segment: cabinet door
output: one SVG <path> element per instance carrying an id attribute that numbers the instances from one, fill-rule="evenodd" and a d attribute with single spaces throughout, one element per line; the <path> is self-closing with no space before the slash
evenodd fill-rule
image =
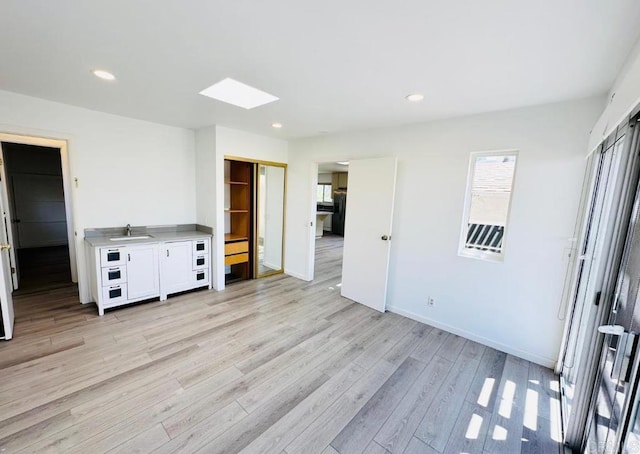
<path id="1" fill-rule="evenodd" d="M 127 295 L 127 300 L 137 300 L 159 296 L 158 244 L 146 244 L 137 246 L 130 246 L 126 248 Z"/>
<path id="2" fill-rule="evenodd" d="M 192 241 L 180 241 L 178 242 L 172 242 L 164 243 L 162 254 L 162 266 L 161 271 L 162 293 L 165 295 L 181 291 L 186 290 L 192 287 Z"/>
<path id="3" fill-rule="evenodd" d="M 339 176 L 339 187 L 342 188 L 347 188 L 348 186 L 348 174 L 346 173 L 340 173 Z"/>

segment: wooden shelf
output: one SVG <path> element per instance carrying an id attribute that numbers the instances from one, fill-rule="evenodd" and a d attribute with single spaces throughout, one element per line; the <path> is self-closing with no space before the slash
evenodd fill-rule
<path id="1" fill-rule="evenodd" d="M 225 220 L 225 228 L 229 233 L 225 233 L 225 266 L 230 268 L 226 274 L 227 282 L 238 280 L 250 279 L 254 276 L 252 270 L 253 264 L 253 252 L 248 245 L 254 233 L 252 223 L 254 219 L 253 204 L 254 164 L 246 162 L 230 160 L 225 160 L 225 194 L 226 206 L 224 212 L 229 214 Z"/>
<path id="2" fill-rule="evenodd" d="M 248 236 L 240 234 L 234 233 L 226 233 L 225 236 L 225 242 L 246 241 L 248 240 Z"/>

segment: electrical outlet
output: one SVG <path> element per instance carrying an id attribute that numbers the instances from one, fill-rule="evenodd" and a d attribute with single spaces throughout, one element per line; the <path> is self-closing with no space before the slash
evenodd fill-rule
<path id="1" fill-rule="evenodd" d="M 429 297 L 428 300 L 428 305 L 431 306 L 435 306 L 435 298 L 431 297 Z"/>

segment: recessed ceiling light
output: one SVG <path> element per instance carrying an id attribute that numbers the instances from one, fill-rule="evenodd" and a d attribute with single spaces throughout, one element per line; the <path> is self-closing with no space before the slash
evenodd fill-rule
<path id="1" fill-rule="evenodd" d="M 424 95 L 417 93 L 413 94 L 410 94 L 406 96 L 406 99 L 409 101 L 414 102 L 418 102 L 423 100 L 424 99 Z"/>
<path id="2" fill-rule="evenodd" d="M 227 78 L 201 91 L 199 94 L 230 104 L 247 109 L 251 109 L 272 102 L 276 101 L 280 98 L 230 78 Z"/>
<path id="3" fill-rule="evenodd" d="M 338 162 L 337 163 L 337 164 L 347 166 L 345 165 L 349 165 L 349 161 L 340 161 Z"/>
<path id="4" fill-rule="evenodd" d="M 272 127 L 278 129 L 282 128 L 284 126 L 281 123 L 277 122 L 273 123 L 272 122 Z"/>
<path id="5" fill-rule="evenodd" d="M 115 80 L 116 78 L 113 74 L 107 71 L 103 70 L 95 70 L 91 72 L 97 77 L 104 80 L 111 81 Z"/>

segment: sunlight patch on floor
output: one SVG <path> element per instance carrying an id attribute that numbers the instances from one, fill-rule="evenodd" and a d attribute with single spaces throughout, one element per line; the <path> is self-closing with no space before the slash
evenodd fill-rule
<path id="1" fill-rule="evenodd" d="M 499 409 L 499 415 L 500 415 L 506 418 L 510 418 L 514 400 L 516 388 L 516 384 L 511 380 L 507 380 L 505 384 Z"/>
<path id="2" fill-rule="evenodd" d="M 524 418 L 524 426 L 533 431 L 537 430 L 538 406 L 538 392 L 531 389 L 527 389 L 525 405 Z"/>
<path id="3" fill-rule="evenodd" d="M 488 406 L 494 385 L 496 380 L 492 378 L 485 378 L 480 394 L 477 401 L 478 404 L 486 408 Z"/>
<path id="4" fill-rule="evenodd" d="M 493 432 L 492 437 L 495 440 L 501 441 L 505 441 L 507 438 L 507 432 L 506 428 L 502 427 L 503 426 L 496 425 Z"/>
<path id="5" fill-rule="evenodd" d="M 474 440 L 478 439 L 483 420 L 483 418 L 477 414 L 473 414 L 469 423 L 465 436 L 465 438 L 469 439 Z"/>

